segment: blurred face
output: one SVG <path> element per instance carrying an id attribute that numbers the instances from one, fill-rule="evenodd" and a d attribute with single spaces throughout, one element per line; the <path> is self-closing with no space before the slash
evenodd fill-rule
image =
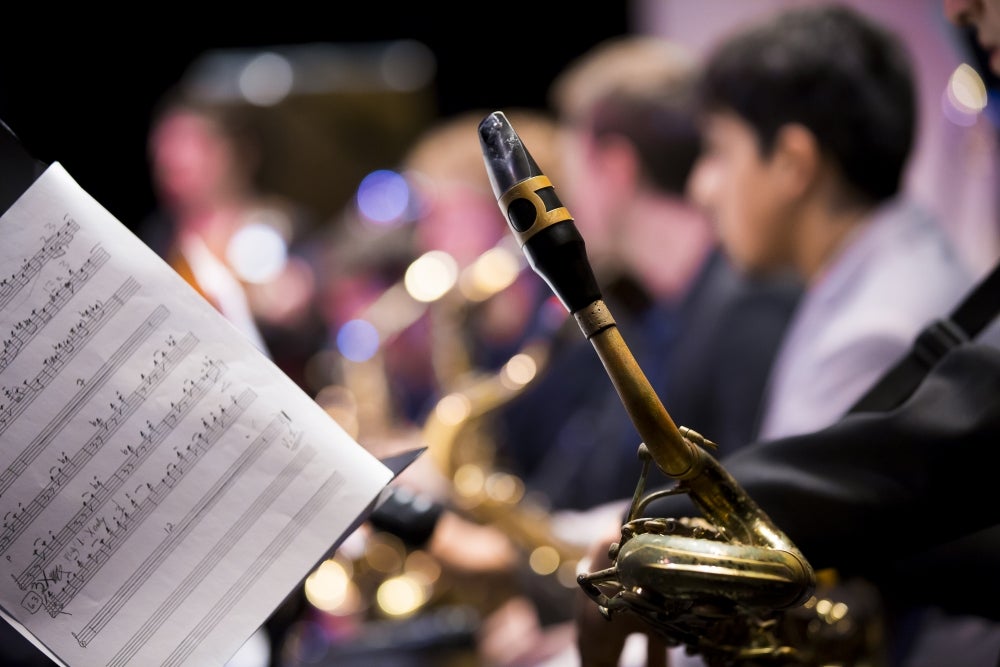
<path id="1" fill-rule="evenodd" d="M 171 206 L 181 206 L 199 204 L 211 199 L 226 183 L 232 169 L 233 157 L 230 147 L 210 120 L 193 112 L 177 111 L 162 119 L 151 135 L 149 145 L 152 173 L 158 193 L 164 204 Z"/>
<path id="2" fill-rule="evenodd" d="M 972 27 L 976 32 L 977 38 L 980 45 L 988 55 L 989 66 L 994 74 L 1000 75 L 1000 0 L 944 0 L 944 8 L 949 20 L 957 25 Z"/>
<path id="3" fill-rule="evenodd" d="M 732 113 L 711 113 L 706 120 L 704 149 L 695 166 L 689 185 L 692 199 L 705 209 L 715 226 L 723 247 L 736 266 L 747 273 L 762 273 L 783 268 L 791 263 L 792 222 L 781 181 L 781 174 L 772 157 L 763 155 L 757 138 L 750 126 Z"/>
<path id="4" fill-rule="evenodd" d="M 444 251 L 453 257 L 461 268 L 467 266 L 492 247 L 508 233 L 506 221 L 503 217 L 492 192 L 464 183 L 454 181 L 436 183 L 428 194 L 427 208 L 422 213 L 415 229 L 417 243 L 421 252 L 432 250 Z"/>
<path id="5" fill-rule="evenodd" d="M 585 241 L 590 259 L 600 261 L 602 253 L 609 252 L 612 245 L 610 238 L 613 217 L 615 183 L 607 172 L 608 163 L 602 154 L 602 148 L 594 142 L 592 135 L 580 128 L 568 127 L 560 130 L 559 141 L 563 181 L 554 184 L 561 201 L 566 206 Z"/>

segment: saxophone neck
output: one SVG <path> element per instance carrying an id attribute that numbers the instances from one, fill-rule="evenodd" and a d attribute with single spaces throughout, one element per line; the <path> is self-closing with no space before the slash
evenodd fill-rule
<path id="1" fill-rule="evenodd" d="M 630 418 L 647 448 L 654 463 L 667 475 L 676 479 L 688 479 L 698 474 L 699 448 L 683 436 L 665 408 L 622 337 L 612 316 L 602 300 L 598 300 L 573 314 L 581 329 L 590 341 L 602 362 Z"/>

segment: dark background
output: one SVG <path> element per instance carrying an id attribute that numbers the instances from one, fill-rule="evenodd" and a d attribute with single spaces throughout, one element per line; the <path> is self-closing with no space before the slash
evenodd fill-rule
<path id="1" fill-rule="evenodd" d="M 152 108 L 169 87 L 176 83 L 195 59 L 209 49 L 238 49 L 323 42 L 349 44 L 408 38 L 424 42 L 434 53 L 438 64 L 431 94 L 439 116 L 475 109 L 502 109 L 514 106 L 544 106 L 547 83 L 572 59 L 603 38 L 628 31 L 627 3 L 601 3 L 599 12 L 580 11 L 581 4 L 561 1 L 524 4 L 453 4 L 451 15 L 431 4 L 330 3 L 300 9 L 289 3 L 241 6 L 234 15 L 218 9 L 203 17 L 195 8 L 176 5 L 143 5 L 143 16 L 89 14 L 73 17 L 53 9 L 50 15 L 8 21 L 0 45 L 0 116 L 35 157 L 46 162 L 59 161 L 83 188 L 126 225 L 133 228 L 155 207 L 145 152 Z"/>

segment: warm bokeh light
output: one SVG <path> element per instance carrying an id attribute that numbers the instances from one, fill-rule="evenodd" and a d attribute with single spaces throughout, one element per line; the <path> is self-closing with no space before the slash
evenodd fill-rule
<path id="1" fill-rule="evenodd" d="M 547 545 L 543 545 L 534 549 L 529 556 L 529 565 L 534 572 L 540 575 L 548 575 L 556 571 L 559 567 L 561 559 L 557 550 L 553 547 Z"/>
<path id="2" fill-rule="evenodd" d="M 519 353 L 514 356 L 505 364 L 501 370 L 501 381 L 507 388 L 516 389 L 525 385 L 532 381 L 538 372 L 538 367 L 536 361 L 530 355 L 523 353 Z"/>
<path id="3" fill-rule="evenodd" d="M 404 284 L 411 297 L 421 302 L 431 302 L 441 298 L 445 294 L 454 286 L 458 275 L 457 263 L 450 255 L 442 251 L 429 251 L 413 261 L 407 269 L 404 276 Z"/>
<path id="4" fill-rule="evenodd" d="M 577 579 L 578 561 L 564 561 L 559 567 L 556 576 L 557 579 L 562 586 L 566 588 L 576 590 L 579 585 Z"/>
<path id="5" fill-rule="evenodd" d="M 444 397 L 439 401 L 435 407 L 435 414 L 439 421 L 445 424 L 454 425 L 461 423 L 471 412 L 471 403 L 468 397 L 458 393 L 454 393 Z"/>
<path id="6" fill-rule="evenodd" d="M 410 615 L 422 606 L 428 599 L 426 587 L 410 575 L 400 575 L 386 580 L 379 586 L 375 596 L 379 607 L 388 615 L 397 617 Z"/>
<path id="7" fill-rule="evenodd" d="M 978 112 L 983 110 L 987 103 L 987 92 L 985 84 L 976 70 L 969 65 L 962 63 L 949 78 L 948 87 L 949 93 L 956 105 L 970 112 Z"/>
<path id="8" fill-rule="evenodd" d="M 402 567 L 406 550 L 401 540 L 385 532 L 378 532 L 371 536 L 366 546 L 365 559 L 368 564 L 373 570 L 384 573 L 397 573 Z"/>
<path id="9" fill-rule="evenodd" d="M 428 584 L 432 584 L 440 578 L 441 574 L 441 565 L 435 558 L 425 551 L 419 550 L 414 550 L 407 557 L 404 564 L 404 571 L 414 577 L 423 581 Z"/>
<path id="10" fill-rule="evenodd" d="M 486 480 L 485 489 L 488 496 L 495 501 L 511 504 L 518 502 L 524 496 L 524 485 L 522 481 L 515 476 L 510 474 L 497 472 L 490 475 Z"/>
<path id="11" fill-rule="evenodd" d="M 360 595 L 358 589 L 351 579 L 352 571 L 350 564 L 346 561 L 338 559 L 327 559 L 305 579 L 304 593 L 310 604 L 327 613 L 342 614 L 352 613 L 357 610 L 360 604 Z"/>
<path id="12" fill-rule="evenodd" d="M 522 264 L 518 255 L 514 255 L 510 250 L 504 247 L 495 247 L 485 252 L 474 262 L 463 271 L 459 285 L 462 294 L 471 301 L 482 301 L 501 291 L 513 283 L 522 268 Z"/>
<path id="13" fill-rule="evenodd" d="M 471 464 L 466 464 L 458 468 L 453 477 L 453 484 L 456 492 L 460 495 L 469 498 L 474 497 L 481 493 L 485 484 L 485 477 L 483 471 L 479 466 Z"/>
<path id="14" fill-rule="evenodd" d="M 988 97 L 986 86 L 978 72 L 968 64 L 964 63 L 959 65 L 949 78 L 942 97 L 942 113 L 954 124 L 962 126 L 973 126 L 981 113 L 987 105 Z"/>

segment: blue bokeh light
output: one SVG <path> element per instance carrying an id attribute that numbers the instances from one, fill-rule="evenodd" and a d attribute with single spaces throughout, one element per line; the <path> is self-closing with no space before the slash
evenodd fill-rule
<path id="1" fill-rule="evenodd" d="M 357 205 L 360 213 L 369 220 L 377 224 L 391 224 L 404 221 L 404 215 L 410 209 L 411 190 L 405 176 L 395 171 L 384 169 L 371 172 L 361 182 L 357 191 Z"/>
<path id="2" fill-rule="evenodd" d="M 337 348 L 344 357 L 352 361 L 361 362 L 371 359 L 379 349 L 379 336 L 375 326 L 366 320 L 356 319 L 346 322 L 339 330 L 336 337 Z"/>

